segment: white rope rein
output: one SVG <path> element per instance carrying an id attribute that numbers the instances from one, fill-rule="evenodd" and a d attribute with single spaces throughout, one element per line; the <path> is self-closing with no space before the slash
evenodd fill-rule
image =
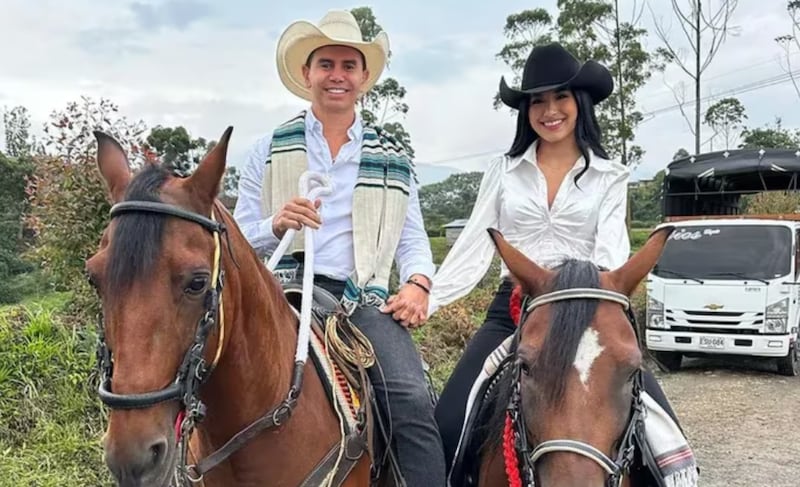
<path id="1" fill-rule="evenodd" d="M 304 257 L 300 322 L 295 361 L 305 363 L 308 355 L 311 327 L 311 315 L 314 273 L 314 248 L 313 241 L 314 229 L 304 226 Z M 306 171 L 301 176 L 299 180 L 299 194 L 313 202 L 318 197 L 329 195 L 333 190 L 331 180 L 324 175 L 316 172 Z M 296 235 L 296 230 L 288 229 L 267 264 L 267 268 L 272 272 L 280 261 Z"/>

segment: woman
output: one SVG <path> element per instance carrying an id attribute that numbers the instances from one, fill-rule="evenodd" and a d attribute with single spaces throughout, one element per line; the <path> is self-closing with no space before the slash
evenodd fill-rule
<path id="1" fill-rule="evenodd" d="M 492 161 L 484 176 L 470 219 L 434 278 L 428 314 L 468 294 L 489 269 L 495 249 L 486 231 L 489 227 L 497 228 L 511 244 L 540 265 L 552 268 L 568 258 L 589 260 L 601 267 L 615 269 L 627 261 L 631 249 L 625 220 L 629 172 L 625 166 L 610 159 L 601 144 L 601 135 L 593 107 L 608 97 L 613 89 L 613 79 L 605 67 L 591 60 L 582 64 L 558 43 L 535 47 L 526 62 L 520 90 L 509 88 L 501 77 L 500 96 L 505 105 L 518 110 L 516 133 L 510 149 L 505 155 Z M 501 269 L 502 282 L 487 312 L 485 321 L 470 341 L 442 393 L 436 409 L 436 417 L 443 440 L 447 464 L 451 466 L 462 428 L 468 395 L 488 355 L 517 328 L 509 306 L 512 290 L 507 267 Z M 666 405 L 666 400 L 652 375 L 647 374 L 646 388 L 655 399 Z"/>

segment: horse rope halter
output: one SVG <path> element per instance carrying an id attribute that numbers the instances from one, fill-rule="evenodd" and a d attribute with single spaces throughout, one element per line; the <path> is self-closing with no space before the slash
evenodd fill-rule
<path id="1" fill-rule="evenodd" d="M 125 213 L 152 213 L 175 217 L 198 224 L 214 235 L 214 249 L 212 278 L 213 286 L 207 292 L 205 298 L 205 310 L 197 325 L 192 343 L 186 352 L 172 384 L 160 390 L 142 393 L 118 394 L 112 392 L 113 354 L 106 344 L 103 317 L 100 317 L 97 357 L 101 370 L 100 384 L 98 390 L 101 401 L 111 409 L 144 409 L 169 401 L 180 401 L 181 407 L 175 424 L 176 435 L 179 446 L 179 457 L 174 479 L 180 485 L 201 482 L 204 474 L 226 459 L 260 431 L 281 425 L 292 414 L 302 387 L 303 363 L 294 363 L 291 386 L 283 401 L 235 435 L 222 447 L 195 465 L 187 465 L 188 447 L 189 438 L 196 425 L 203 420 L 206 414 L 206 407 L 199 397 L 199 388 L 208 378 L 220 359 L 225 336 L 225 325 L 222 298 L 224 276 L 220 236 L 224 234 L 231 257 L 236 264 L 225 224 L 215 220 L 213 210 L 210 218 L 165 203 L 146 201 L 126 201 L 115 204 L 110 210 L 111 219 Z M 219 335 L 215 354 L 210 366 L 204 358 L 209 335 L 219 322 Z"/>
<path id="2" fill-rule="evenodd" d="M 515 378 L 507 411 L 507 415 L 513 434 L 511 438 L 516 451 L 517 461 L 512 463 L 520 465 L 521 475 L 520 480 L 525 487 L 535 487 L 535 464 L 544 455 L 555 452 L 566 452 L 586 457 L 600 466 L 608 475 L 606 486 L 611 487 L 620 486 L 634 459 L 636 437 L 641 435 L 643 427 L 644 408 L 640 393 L 643 389 L 641 368 L 637 370 L 633 377 L 632 401 L 630 418 L 619 444 L 616 460 L 610 458 L 600 450 L 584 442 L 567 439 L 548 440 L 539 444 L 531 451 L 528 441 L 527 430 L 522 409 L 521 392 L 522 369 L 520 361 L 516 361 L 513 366 L 512 373 Z M 537 307 L 554 302 L 577 299 L 595 299 L 609 301 L 622 305 L 627 312 L 630 308 L 630 301 L 628 297 L 618 292 L 595 288 L 572 288 L 544 294 L 534 299 L 524 309 L 528 314 Z"/>

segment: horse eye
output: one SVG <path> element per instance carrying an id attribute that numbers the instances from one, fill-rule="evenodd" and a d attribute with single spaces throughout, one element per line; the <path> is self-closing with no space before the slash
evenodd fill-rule
<path id="1" fill-rule="evenodd" d="M 529 376 L 530 374 L 530 366 L 528 362 L 525 359 L 521 358 L 517 358 L 518 363 L 520 368 L 520 370 L 524 375 Z"/>
<path id="2" fill-rule="evenodd" d="M 199 294 L 203 292 L 206 288 L 209 280 L 208 276 L 202 275 L 204 276 L 197 276 L 193 277 L 185 291 L 189 294 Z"/>
<path id="3" fill-rule="evenodd" d="M 87 271 L 86 273 L 85 271 L 85 276 L 87 283 L 96 291 L 100 290 L 99 289 L 99 285 L 96 277 L 92 274 Z"/>

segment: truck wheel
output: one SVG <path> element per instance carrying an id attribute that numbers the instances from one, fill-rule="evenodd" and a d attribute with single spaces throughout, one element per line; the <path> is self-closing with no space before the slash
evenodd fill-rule
<path id="1" fill-rule="evenodd" d="M 796 376 L 800 375 L 800 350 L 798 347 L 798 342 L 796 341 L 790 345 L 789 352 L 786 357 L 784 357 L 777 359 L 778 373 L 787 376 Z"/>
<path id="2" fill-rule="evenodd" d="M 680 370 L 682 361 L 682 353 L 676 352 L 654 351 L 653 353 L 657 363 L 664 372 L 675 372 Z"/>

